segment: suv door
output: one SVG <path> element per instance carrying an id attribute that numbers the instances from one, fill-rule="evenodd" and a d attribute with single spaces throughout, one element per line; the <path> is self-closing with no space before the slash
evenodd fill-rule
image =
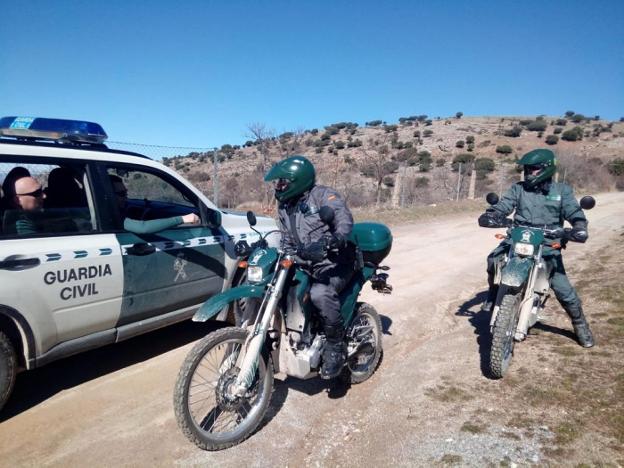
<path id="1" fill-rule="evenodd" d="M 146 166 L 123 164 L 107 164 L 105 173 L 108 179 L 107 188 L 114 203 L 118 230 L 116 236 L 121 247 L 124 273 L 123 298 L 121 313 L 118 323 L 119 327 L 177 310 L 189 316 L 194 312 L 194 306 L 202 303 L 209 297 L 221 291 L 226 273 L 224 265 L 224 245 L 220 229 L 210 228 L 206 223 L 207 209 L 184 184 L 163 171 Z M 123 229 L 123 217 L 139 221 L 147 221 L 184 215 L 192 212 L 203 218 L 201 225 L 179 225 L 156 233 L 138 234 Z M 122 193 L 115 193 L 116 184 L 116 177 L 123 180 Z"/>
<path id="2" fill-rule="evenodd" d="M 114 329 L 121 308 L 122 274 L 121 250 L 114 235 L 101 232 L 93 201 L 88 163 L 72 159 L 14 156 L 1 156 L 0 161 L 0 180 L 4 181 L 4 195 L 2 199 L 0 239 L 0 305 L 11 308 L 23 316 L 33 330 L 38 357 L 60 343 L 91 335 L 101 344 L 114 341 Z M 43 209 L 24 211 L 10 192 L 15 188 L 13 174 L 29 174 L 41 184 L 45 194 L 24 195 L 42 198 Z M 33 229 L 30 233 L 19 229 L 20 221 L 26 219 Z"/>

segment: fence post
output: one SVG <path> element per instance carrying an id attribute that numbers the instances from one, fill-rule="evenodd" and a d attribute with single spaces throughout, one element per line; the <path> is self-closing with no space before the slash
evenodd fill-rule
<path id="1" fill-rule="evenodd" d="M 218 169 L 218 151 L 216 147 L 213 150 L 213 202 L 218 208 L 219 204 L 219 192 Z"/>

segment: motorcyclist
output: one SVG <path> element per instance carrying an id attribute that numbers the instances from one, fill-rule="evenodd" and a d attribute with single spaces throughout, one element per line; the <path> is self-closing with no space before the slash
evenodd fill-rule
<path id="1" fill-rule="evenodd" d="M 505 193 L 497 204 L 489 208 L 479 218 L 479 225 L 486 227 L 501 227 L 505 225 L 505 218 L 515 210 L 514 221 L 523 225 L 552 228 L 563 227 L 563 220 L 567 221 L 573 226 L 568 238 L 578 242 L 584 242 L 588 239 L 587 219 L 575 198 L 571 187 L 564 183 L 553 182 L 552 178 L 556 170 L 556 159 L 554 153 L 547 149 L 536 149 L 525 154 L 517 163 L 524 168 L 524 181 L 516 183 Z M 545 247 L 543 256 L 544 260 L 552 265 L 551 286 L 559 302 L 570 317 L 579 344 L 584 347 L 592 347 L 594 343 L 593 337 L 583 312 L 581 302 L 565 271 L 560 250 Z M 489 290 L 487 299 L 481 309 L 490 311 L 497 294 L 498 287 L 494 282 L 495 266 L 508 251 L 511 245 L 509 240 L 505 240 L 491 252 L 487 259 L 487 266 Z"/>
<path id="2" fill-rule="evenodd" d="M 284 232 L 282 236 L 282 246 L 296 251 L 300 257 L 312 261 L 310 299 L 318 310 L 323 323 L 326 339 L 320 376 L 325 379 L 336 377 L 341 371 L 345 361 L 346 353 L 344 342 L 345 327 L 340 311 L 339 294 L 354 274 L 351 244 L 346 242 L 353 226 L 353 218 L 351 212 L 337 192 L 330 188 L 315 184 L 315 167 L 306 157 L 294 155 L 279 162 L 271 168 L 264 178 L 265 182 L 274 181 L 276 199 L 279 203 L 278 211 L 279 221 Z M 323 206 L 333 208 L 335 215 L 329 226 L 322 221 L 319 212 Z M 338 254 L 322 255 L 326 248 Z"/>

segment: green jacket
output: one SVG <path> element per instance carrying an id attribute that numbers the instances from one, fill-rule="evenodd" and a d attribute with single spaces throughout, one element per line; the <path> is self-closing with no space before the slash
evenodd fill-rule
<path id="1" fill-rule="evenodd" d="M 512 186 L 502 197 L 498 203 L 489 209 L 508 217 L 515 209 L 514 221 L 524 224 L 535 226 L 563 227 L 564 219 L 573 225 L 578 222 L 587 223 L 587 220 L 570 186 L 564 183 L 550 182 L 532 190 L 526 190 L 522 182 L 518 182 Z"/>
<path id="2" fill-rule="evenodd" d="M 135 234 L 146 234 L 159 232 L 181 224 L 183 221 L 181 216 L 176 216 L 176 217 L 157 219 L 146 221 L 142 221 L 129 218 L 124 218 L 124 229 Z"/>

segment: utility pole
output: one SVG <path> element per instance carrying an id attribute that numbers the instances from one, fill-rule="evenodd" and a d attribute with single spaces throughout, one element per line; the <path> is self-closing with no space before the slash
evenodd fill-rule
<path id="1" fill-rule="evenodd" d="M 218 172 L 218 151 L 216 147 L 213 150 L 213 202 L 218 208 L 219 204 L 219 195 Z"/>
<path id="2" fill-rule="evenodd" d="M 462 164 L 460 161 L 458 169 L 458 181 L 457 188 L 456 201 L 459 201 L 460 191 L 461 186 L 462 168 Z"/>

